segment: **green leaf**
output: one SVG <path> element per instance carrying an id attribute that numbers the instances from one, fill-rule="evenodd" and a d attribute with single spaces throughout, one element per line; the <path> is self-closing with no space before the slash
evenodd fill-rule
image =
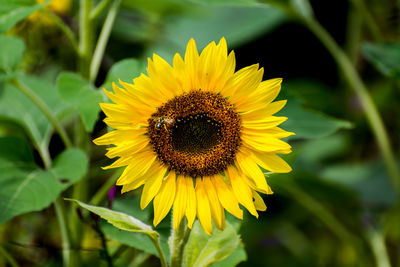
<path id="1" fill-rule="evenodd" d="M 0 119 L 10 120 L 20 125 L 24 128 L 39 150 L 48 147 L 49 140 L 53 131 L 53 127 L 41 111 L 32 100 L 22 93 L 16 88 L 13 85 L 6 83 L 0 95 Z M 60 120 L 68 116 L 71 112 L 70 106 L 62 100 L 55 86 L 47 81 L 36 77 L 19 75 L 18 80 L 23 84 L 31 89 L 48 107 L 54 116 Z"/>
<path id="2" fill-rule="evenodd" d="M 153 255 L 159 257 L 158 251 L 155 248 L 153 243 L 149 237 L 145 235 L 141 235 L 133 233 L 128 233 L 120 230 L 113 226 L 109 224 L 102 224 L 102 229 L 108 237 L 121 243 Z M 167 259 L 169 258 L 169 247 L 167 241 L 163 239 L 161 239 L 160 245 Z"/>
<path id="3" fill-rule="evenodd" d="M 3 33 L 9 29 L 21 20 L 25 18 L 34 12 L 46 5 L 48 1 L 42 4 L 37 4 L 37 2 L 33 0 L 22 0 L 16 1 L 4 0 L 0 0 L 0 33 Z"/>
<path id="4" fill-rule="evenodd" d="M 65 160 L 65 157 L 78 153 L 75 151 L 65 151 L 56 158 L 57 163 L 53 170 L 46 171 L 39 168 L 34 161 L 33 153 L 27 142 L 22 139 L 14 137 L 0 137 L 0 224 L 10 219 L 15 216 L 28 212 L 41 210 L 49 206 L 57 197 L 66 188 L 81 177 L 73 176 L 69 175 L 69 177 L 65 176 L 58 177 L 58 172 L 61 170 L 77 168 L 81 170 L 86 170 L 87 166 L 82 164 L 77 166 L 71 161 Z M 62 182 L 57 178 L 67 178 L 67 181 Z M 86 155 L 85 158 L 80 157 L 80 160 L 87 162 Z"/>
<path id="5" fill-rule="evenodd" d="M 95 89 L 89 82 L 85 80 L 80 76 L 76 74 L 72 73 L 65 72 L 60 74 L 57 80 L 57 86 L 60 93 L 63 99 L 72 105 L 78 112 L 82 120 L 85 127 L 86 131 L 91 132 L 98 117 L 99 111 L 100 111 L 99 102 L 102 102 L 102 97 L 99 91 L 95 90 Z"/>
<path id="6" fill-rule="evenodd" d="M 174 17 L 168 20 L 163 33 L 160 37 L 158 43 L 148 49 L 146 55 L 151 55 L 155 51 L 162 57 L 171 63 L 172 56 L 177 52 L 183 54 L 190 38 L 194 38 L 199 49 L 203 48 L 212 41 L 219 41 L 221 37 L 225 37 L 230 48 L 237 46 L 266 33 L 274 29 L 284 21 L 287 17 L 282 11 L 276 8 L 264 5 L 253 7 L 225 6 L 210 5 L 192 5 L 189 12 L 178 17 Z"/>
<path id="7" fill-rule="evenodd" d="M 74 201 L 82 207 L 98 215 L 117 228 L 112 228 L 105 226 L 102 227 L 107 235 L 124 244 L 132 246 L 147 252 L 156 256 L 158 256 L 158 253 L 153 246 L 151 249 L 150 243 L 154 243 L 155 240 L 159 238 L 159 234 L 151 228 L 152 227 L 135 218 L 124 213 L 115 211 L 105 208 L 86 204 L 74 199 L 65 199 L 67 200 Z M 160 246 L 161 245 L 163 252 L 168 254 L 168 246 L 166 242 L 161 242 Z M 147 235 L 147 237 L 128 233 L 120 232 L 118 229 L 125 231 L 136 233 L 142 233 Z"/>
<path id="8" fill-rule="evenodd" d="M 291 139 L 300 138 L 318 138 L 322 137 L 327 136 L 334 133 L 340 129 L 348 129 L 352 128 L 352 124 L 347 121 L 334 118 L 324 114 L 320 112 L 309 109 L 304 108 L 299 101 L 294 98 L 289 96 L 287 99 L 288 100 L 286 106 L 278 114 L 278 116 L 284 116 L 289 119 L 281 125 L 283 129 L 294 132 L 296 135 L 291 137 Z"/>
<path id="9" fill-rule="evenodd" d="M 241 243 L 232 254 L 231 254 L 225 259 L 219 262 L 217 262 L 211 265 L 213 267 L 230 267 L 238 265 L 241 262 L 243 262 L 247 260 L 247 255 L 242 243 Z"/>
<path id="10" fill-rule="evenodd" d="M 197 220 L 194 224 L 187 243 L 184 250 L 183 261 L 183 266 L 188 266 L 204 267 L 223 260 L 227 258 L 233 252 L 236 250 L 240 243 L 240 238 L 231 225 L 227 221 L 225 231 L 217 231 L 212 236 L 208 236 L 204 231 Z"/>
<path id="11" fill-rule="evenodd" d="M 108 73 L 105 82 L 102 86 L 102 87 L 107 89 L 111 89 L 112 85 L 111 87 L 112 82 L 116 82 L 117 83 L 119 79 L 125 82 L 132 83 L 132 80 L 137 77 L 143 72 L 145 71 L 145 67 L 143 63 L 143 62 L 140 61 L 132 58 L 133 59 L 125 59 L 120 61 L 113 65 L 109 72 Z"/>
<path id="12" fill-rule="evenodd" d="M 332 165 L 325 167 L 320 176 L 326 180 L 343 185 L 357 191 L 361 199 L 362 200 L 370 205 L 373 203 L 376 205 L 392 205 L 396 200 L 396 194 L 387 174 L 384 164 L 381 162 L 362 162 L 364 163 L 350 164 L 344 163 Z"/>
<path id="13" fill-rule="evenodd" d="M 71 199 L 65 199 L 67 200 L 75 202 L 82 207 L 98 215 L 102 218 L 106 220 L 111 224 L 119 229 L 130 232 L 144 233 L 148 235 L 153 237 L 158 236 L 158 233 L 153 230 L 152 227 L 135 218 L 124 213 L 119 212 L 115 211 L 102 207 L 95 206 L 86 204 L 77 200 Z"/>
<path id="14" fill-rule="evenodd" d="M 3 71 L 7 73 L 13 72 L 16 70 L 19 63 L 22 57 L 23 52 L 25 48 L 23 41 L 15 37 L 9 36 L 0 35 L 0 71 Z"/>
<path id="15" fill-rule="evenodd" d="M 56 177 L 66 179 L 71 182 L 75 182 L 79 180 L 86 174 L 88 166 L 88 159 L 86 154 L 82 150 L 74 148 L 64 151 L 59 155 L 55 158 L 53 165 L 52 170 Z"/>
<path id="16" fill-rule="evenodd" d="M 380 71 L 385 75 L 391 77 L 400 78 L 400 43 L 371 44 L 373 43 L 363 43 L 362 47 L 362 51 L 365 57 Z"/>

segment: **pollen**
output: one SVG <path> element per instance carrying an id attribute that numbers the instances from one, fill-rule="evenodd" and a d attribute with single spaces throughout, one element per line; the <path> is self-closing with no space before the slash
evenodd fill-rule
<path id="1" fill-rule="evenodd" d="M 230 165 L 234 163 L 235 155 L 241 143 L 240 135 L 241 123 L 240 115 L 235 111 L 233 105 L 229 101 L 218 94 L 211 92 L 205 92 L 200 90 L 196 90 L 175 97 L 158 108 L 156 112 L 152 114 L 148 121 L 148 135 L 151 141 L 150 142 L 159 160 L 163 162 L 170 170 L 174 170 L 176 173 L 193 177 L 211 176 L 222 172 Z M 158 127 L 161 121 L 164 127 Z"/>

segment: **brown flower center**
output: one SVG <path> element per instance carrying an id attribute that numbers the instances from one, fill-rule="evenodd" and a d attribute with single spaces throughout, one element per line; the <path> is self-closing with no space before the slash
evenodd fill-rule
<path id="1" fill-rule="evenodd" d="M 177 96 L 161 106 L 149 119 L 148 134 L 155 153 L 157 154 L 159 159 L 170 169 L 181 175 L 187 175 L 192 177 L 209 176 L 220 173 L 226 169 L 228 165 L 233 164 L 236 153 L 241 143 L 240 135 L 241 123 L 240 117 L 231 104 L 224 98 L 218 94 L 197 90 Z"/>

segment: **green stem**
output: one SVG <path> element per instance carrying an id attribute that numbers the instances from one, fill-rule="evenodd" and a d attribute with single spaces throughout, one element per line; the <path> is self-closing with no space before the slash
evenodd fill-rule
<path id="1" fill-rule="evenodd" d="M 119 172 L 121 171 L 117 171 L 104 183 L 91 199 L 89 202 L 92 205 L 96 206 L 100 204 L 103 200 L 107 194 L 110 188 L 115 184 L 121 173 Z"/>
<path id="2" fill-rule="evenodd" d="M 94 82 L 97 76 L 100 66 L 111 32 L 121 1 L 122 0 L 114 0 L 112 5 L 108 13 L 104 23 L 98 40 L 96 46 L 90 66 L 90 70 L 89 81 Z"/>
<path id="3" fill-rule="evenodd" d="M 155 238 L 151 238 L 151 239 L 155 246 L 158 252 L 160 259 L 161 265 L 162 267 L 166 267 L 168 266 L 163 252 L 160 245 L 159 238 L 159 237 Z M 170 266 L 172 267 L 172 265 Z"/>
<path id="4" fill-rule="evenodd" d="M 370 230 L 367 232 L 367 236 L 371 246 L 373 253 L 375 257 L 377 267 L 391 267 L 391 266 L 384 239 L 382 235 L 379 231 L 374 230 Z"/>
<path id="5" fill-rule="evenodd" d="M 66 267 L 70 266 L 71 260 L 71 245 L 70 234 L 68 230 L 67 224 L 67 220 L 65 214 L 65 210 L 64 206 L 63 201 L 59 195 L 54 202 L 54 206 L 61 233 L 62 246 L 62 250 L 63 264 Z M 40 154 L 44 163 L 45 169 L 51 169 L 52 161 L 49 152 L 47 148 L 41 150 Z"/>
<path id="6" fill-rule="evenodd" d="M 92 55 L 92 47 L 93 31 L 91 22 L 90 18 L 90 14 L 92 7 L 92 0 L 80 0 L 79 27 L 79 38 L 80 62 L 80 72 L 83 77 L 88 78 L 89 74 L 90 63 Z"/>
<path id="7" fill-rule="evenodd" d="M 93 20 L 97 19 L 103 12 L 108 6 L 111 1 L 112 0 L 103 0 L 98 4 L 97 4 L 95 8 L 94 8 L 90 14 L 90 19 Z"/>
<path id="8" fill-rule="evenodd" d="M 399 194 L 400 188 L 400 175 L 389 140 L 388 135 L 374 102 L 367 89 L 353 65 L 342 49 L 337 44 L 329 34 L 315 19 L 300 17 L 302 21 L 317 38 L 324 44 L 335 60 L 343 74 L 346 80 L 358 97 L 365 111 L 368 121 L 377 141 L 379 147 L 383 156 L 389 175 L 396 190 Z"/>
<path id="9" fill-rule="evenodd" d="M 361 243 L 358 237 L 349 232 L 345 226 L 331 214 L 332 213 L 322 205 L 308 194 L 301 189 L 296 183 L 292 182 L 286 182 L 288 183 L 283 183 L 279 186 L 284 190 L 304 207 L 314 214 L 318 218 L 334 233 L 345 243 L 357 244 L 356 245 L 357 248 Z"/>
<path id="10" fill-rule="evenodd" d="M 19 266 L 16 260 L 1 246 L 0 247 L 0 255 L 2 255 L 6 261 L 7 262 L 11 265 L 9 266 L 15 267 L 19 267 Z"/>
<path id="11" fill-rule="evenodd" d="M 359 52 L 361 37 L 362 20 L 361 15 L 358 9 L 357 10 L 354 6 L 350 6 L 349 9 L 347 16 L 347 21 L 348 26 L 347 27 L 345 49 L 346 53 L 353 64 L 354 65 L 356 65 Z"/>
<path id="12" fill-rule="evenodd" d="M 73 48 L 78 55 L 80 54 L 80 51 L 78 45 L 77 39 L 76 39 L 74 34 L 70 28 L 64 23 L 60 17 L 49 11 L 45 9 L 44 9 L 40 12 L 42 12 L 55 23 L 58 28 L 64 33 L 66 37 L 70 42 Z"/>
<path id="13" fill-rule="evenodd" d="M 59 134 L 63 142 L 67 149 L 71 148 L 72 144 L 66 133 L 64 129 L 53 115 L 51 111 L 44 101 L 38 96 L 37 96 L 35 92 L 33 91 L 27 86 L 18 80 L 14 79 L 10 82 L 30 99 L 42 112 L 45 115 L 52 125 L 57 133 Z"/>
<path id="14" fill-rule="evenodd" d="M 170 267 L 181 267 L 182 265 L 183 256 L 184 248 L 189 237 L 190 231 L 185 220 L 182 219 L 178 227 L 179 228 L 175 230 L 173 227 L 173 223 L 172 222 L 172 227 L 173 231 L 170 237 L 170 241 L 171 259 L 171 263 Z"/>
<path id="15" fill-rule="evenodd" d="M 381 33 L 378 26 L 375 21 L 371 14 L 368 10 L 363 0 L 351 0 L 351 1 L 354 5 L 360 12 L 361 13 L 365 23 L 374 40 L 377 42 L 381 42 L 383 38 L 382 37 Z"/>
<path id="16" fill-rule="evenodd" d="M 67 226 L 67 220 L 65 214 L 65 209 L 63 203 L 63 201 L 59 196 L 54 203 L 54 205 L 59 225 L 61 233 L 62 245 L 63 264 L 65 267 L 69 266 L 73 266 L 71 264 L 71 253 L 70 238 Z"/>

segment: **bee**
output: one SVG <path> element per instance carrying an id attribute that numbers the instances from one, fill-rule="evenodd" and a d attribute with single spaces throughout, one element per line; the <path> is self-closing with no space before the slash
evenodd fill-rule
<path id="1" fill-rule="evenodd" d="M 170 125 L 174 123 L 176 121 L 173 119 L 169 118 L 161 116 L 162 117 L 156 118 L 153 120 L 156 122 L 155 127 L 158 131 L 159 130 L 163 127 L 164 127 L 166 131 L 167 129 L 167 125 Z"/>

